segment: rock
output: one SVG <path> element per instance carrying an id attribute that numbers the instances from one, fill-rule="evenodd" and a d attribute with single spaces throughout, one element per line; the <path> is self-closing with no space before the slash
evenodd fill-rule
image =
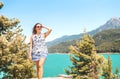
<path id="1" fill-rule="evenodd" d="M 63 74 L 59 74 L 58 77 L 69 78 L 73 79 L 72 78 L 72 76 Z"/>
<path id="2" fill-rule="evenodd" d="M 58 77 L 47 77 L 42 79 L 72 79 L 72 77 L 68 75 L 63 74 L 59 74 Z M 32 79 L 38 79 L 36 78 L 29 78 Z"/>

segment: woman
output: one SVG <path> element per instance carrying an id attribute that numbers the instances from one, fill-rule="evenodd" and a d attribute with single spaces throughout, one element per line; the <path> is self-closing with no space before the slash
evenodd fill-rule
<path id="1" fill-rule="evenodd" d="M 30 48 L 29 59 L 35 61 L 37 70 L 38 79 L 42 79 L 43 71 L 43 66 L 48 54 L 47 46 L 46 46 L 45 42 L 45 38 L 50 34 L 52 30 L 51 29 L 47 27 L 42 25 L 43 24 L 37 23 L 36 23 L 33 28 L 32 34 L 33 33 L 30 38 Z M 44 33 L 41 33 L 42 29 L 46 29 L 48 31 Z"/>

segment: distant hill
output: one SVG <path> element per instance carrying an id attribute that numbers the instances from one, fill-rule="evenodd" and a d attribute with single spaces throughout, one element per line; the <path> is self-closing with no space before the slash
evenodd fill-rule
<path id="1" fill-rule="evenodd" d="M 98 33 L 93 36 L 94 40 L 95 40 L 95 44 L 96 48 L 98 51 L 99 52 L 120 52 L 120 29 L 108 29 L 110 30 L 105 30 Z M 68 47 L 71 45 L 75 45 L 76 42 L 80 40 L 72 40 L 70 41 L 62 42 L 53 46 L 49 47 L 49 52 L 52 53 L 59 53 L 57 52 L 62 53 L 68 53 L 69 51 Z"/>
<path id="2" fill-rule="evenodd" d="M 62 42 L 52 46 L 48 47 L 49 53 L 68 53 L 69 51 L 69 49 L 68 49 L 70 45 L 75 45 L 76 41 L 77 40 L 72 40 L 70 41 Z"/>
<path id="3" fill-rule="evenodd" d="M 81 34 L 77 34 L 79 35 L 72 35 L 68 36 L 66 35 L 61 37 L 49 42 L 47 42 L 48 47 L 56 45 L 62 42 L 70 41 L 78 39 L 83 35 Z"/>
<path id="4" fill-rule="evenodd" d="M 102 25 L 98 28 L 89 32 L 88 33 L 88 34 L 93 35 L 104 30 L 113 29 L 120 28 L 120 18 L 114 18 L 116 17 L 112 18 L 106 22 L 106 23 Z M 67 35 L 61 37 L 49 42 L 47 42 L 48 47 L 53 46 L 62 42 L 70 41 L 80 39 L 82 35 L 82 33 L 79 34 L 67 36 Z"/>
<path id="5" fill-rule="evenodd" d="M 83 34 L 81 33 L 82 34 L 68 36 L 64 36 L 60 38 L 54 40 L 48 43 L 50 45 L 48 46 L 49 52 L 53 53 L 60 52 L 66 53 L 70 50 L 68 50 L 68 46 L 75 44 L 75 41 L 79 40 Z M 88 32 L 88 34 L 93 35 L 94 35 L 94 40 L 95 38 L 96 43 L 95 45 L 98 47 L 96 48 L 102 50 L 100 49 L 105 43 L 102 44 L 101 42 L 105 42 L 103 41 L 100 42 L 100 40 L 98 41 L 96 40 L 98 37 L 97 36 L 99 35 L 95 36 L 95 34 L 99 34 L 100 32 L 100 34 L 104 32 L 109 34 L 110 36 L 112 33 L 116 35 L 116 33 L 114 33 L 115 31 L 119 34 L 118 30 L 119 32 L 120 30 L 119 31 L 120 26 L 120 18 L 112 18 L 109 20 L 104 24 L 98 28 L 92 31 Z M 113 35 L 112 38 L 116 39 L 115 37 Z M 109 43 L 108 46 L 109 44 L 113 45 L 114 44 Z M 117 38 L 118 41 L 120 39 L 118 38 Z M 108 40 L 105 41 L 108 42 Z"/>
<path id="6" fill-rule="evenodd" d="M 98 33 L 93 36 L 94 40 L 95 40 L 95 44 L 96 48 L 98 51 L 99 52 L 107 52 L 105 51 L 110 52 L 120 52 L 120 29 L 108 29 L 110 30 L 106 30 Z"/>

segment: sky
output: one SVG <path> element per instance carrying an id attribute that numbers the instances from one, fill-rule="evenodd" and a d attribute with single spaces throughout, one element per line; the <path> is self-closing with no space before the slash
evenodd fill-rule
<path id="1" fill-rule="evenodd" d="M 52 32 L 51 33 L 46 39 L 46 41 L 51 41 L 57 38 L 59 38 L 65 35 L 73 35 L 83 33 L 84 29 L 87 29 L 87 32 L 95 29 L 102 25 L 111 18 L 114 17 L 120 17 L 120 0 L 0 0 L 1 1 L 3 2 L 4 6 L 0 11 L 0 15 L 4 15 L 11 19 L 14 18 L 16 18 L 20 20 L 19 26 L 20 25 L 21 25 L 23 29 L 23 34 L 27 36 L 27 37 L 26 41 L 29 42 L 29 39 L 32 33 L 32 29 L 35 23 L 41 23 L 45 26 L 52 28 Z M 47 30 L 43 30 L 44 33 Z"/>

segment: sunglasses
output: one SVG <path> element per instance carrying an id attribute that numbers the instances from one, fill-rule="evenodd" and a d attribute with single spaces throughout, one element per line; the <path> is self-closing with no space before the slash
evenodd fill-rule
<path id="1" fill-rule="evenodd" d="M 43 26 L 36 26 L 36 28 L 41 28 Z"/>

